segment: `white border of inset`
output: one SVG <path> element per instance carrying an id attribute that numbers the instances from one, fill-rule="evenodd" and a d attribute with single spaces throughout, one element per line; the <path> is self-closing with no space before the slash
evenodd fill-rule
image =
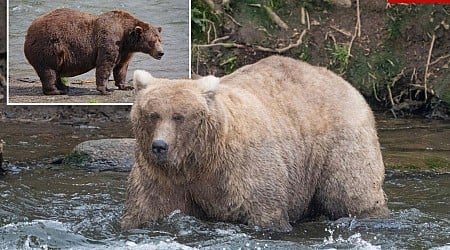
<path id="1" fill-rule="evenodd" d="M 9 54 L 10 56 L 9 47 L 9 10 L 10 12 L 9 4 L 9 0 L 6 0 L 6 26 L 7 24 L 6 31 L 6 36 L 7 56 L 6 61 L 7 61 L 6 65 L 7 69 L 6 76 L 6 98 L 7 100 L 6 105 L 9 106 L 130 106 L 134 103 L 10 103 L 9 98 L 9 82 L 10 78 L 9 69 Z M 188 28 L 189 35 L 188 33 L 189 41 L 188 45 L 189 49 L 188 57 L 189 55 L 188 75 L 191 80 L 191 47 L 192 43 L 191 38 L 191 0 L 189 0 L 188 8 L 189 8 L 188 22 L 189 30 Z"/>

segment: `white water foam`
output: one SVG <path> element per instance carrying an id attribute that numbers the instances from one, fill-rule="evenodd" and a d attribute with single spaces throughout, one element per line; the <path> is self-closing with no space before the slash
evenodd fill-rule
<path id="1" fill-rule="evenodd" d="M 346 239 L 341 236 L 343 235 L 338 235 L 337 237 L 333 236 L 334 232 L 334 230 L 326 228 L 325 227 L 325 231 L 329 233 L 330 235 L 323 240 L 323 244 L 321 244 L 317 247 L 328 249 L 340 249 L 344 248 L 349 249 L 365 249 L 370 250 L 381 249 L 381 247 L 379 246 L 372 245 L 371 243 L 367 241 L 362 238 L 360 233 L 357 233 L 350 236 Z"/>

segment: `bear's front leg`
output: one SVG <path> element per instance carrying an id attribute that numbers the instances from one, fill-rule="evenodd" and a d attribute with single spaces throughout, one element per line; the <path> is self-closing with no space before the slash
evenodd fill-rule
<path id="1" fill-rule="evenodd" d="M 110 95 L 113 90 L 108 89 L 107 86 L 108 80 L 110 76 L 114 66 L 119 54 L 119 48 L 115 45 L 110 45 L 104 44 L 104 46 L 98 50 L 98 55 L 96 65 L 96 89 L 103 95 Z"/>
<path id="2" fill-rule="evenodd" d="M 134 90 L 133 86 L 126 84 L 126 79 L 127 71 L 129 63 L 133 56 L 133 52 L 128 54 L 122 55 L 121 56 L 119 63 L 114 67 L 113 72 L 114 79 L 115 83 L 119 90 Z"/>
<path id="3" fill-rule="evenodd" d="M 258 226 L 264 229 L 267 229 L 279 232 L 289 232 L 293 229 L 289 222 L 289 217 L 287 212 L 285 208 L 280 208 L 281 204 L 278 205 L 274 204 L 260 204 L 251 209 L 247 224 L 251 226 Z"/>
<path id="4" fill-rule="evenodd" d="M 190 210 L 189 202 L 186 197 L 184 188 L 173 184 L 169 179 L 161 180 L 153 174 L 149 174 L 149 166 L 143 167 L 136 163 L 130 173 L 128 180 L 127 197 L 121 223 L 122 230 L 125 230 L 142 227 L 148 224 L 164 217 L 176 210 L 189 214 Z"/>

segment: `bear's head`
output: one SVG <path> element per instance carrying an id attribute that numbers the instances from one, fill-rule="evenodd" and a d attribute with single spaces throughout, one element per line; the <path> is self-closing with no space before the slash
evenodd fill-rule
<path id="1" fill-rule="evenodd" d="M 218 113 L 218 103 L 214 100 L 219 83 L 219 78 L 210 76 L 197 80 L 171 80 L 154 78 L 148 72 L 137 70 L 134 74 L 134 83 L 137 94 L 131 113 L 131 118 L 137 142 L 138 151 L 148 164 L 161 169 L 169 174 L 184 174 L 199 166 L 198 161 L 206 149 L 212 149 L 221 119 Z"/>
<path id="2" fill-rule="evenodd" d="M 154 27 L 146 23 L 141 22 L 137 25 L 134 28 L 130 33 L 131 38 L 131 42 L 133 46 L 137 52 L 142 52 L 151 55 L 154 59 L 160 60 L 164 54 L 163 49 L 161 43 L 161 38 L 160 36 L 162 29 L 161 27 Z"/>

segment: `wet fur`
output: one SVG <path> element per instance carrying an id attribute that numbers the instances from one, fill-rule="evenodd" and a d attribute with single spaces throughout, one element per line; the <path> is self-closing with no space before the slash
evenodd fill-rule
<path id="1" fill-rule="evenodd" d="M 151 221 L 155 221 L 178 209 L 187 214 L 217 220 L 244 223 L 281 231 L 291 231 L 290 223 L 320 215 L 325 215 L 332 219 L 350 215 L 361 217 L 384 217 L 388 215 L 385 196 L 382 187 L 384 176 L 384 167 L 372 112 L 361 95 L 348 83 L 327 69 L 314 66 L 288 58 L 273 56 L 241 68 L 232 74 L 221 78 L 218 85 L 201 83 L 205 81 L 211 83 L 217 80 L 172 80 L 141 77 L 149 86 L 139 91 L 132 109 L 131 118 L 137 141 L 136 162 L 129 176 L 127 196 L 122 224 L 123 229 L 140 227 Z M 151 152 L 151 143 L 156 138 L 163 138 L 170 144 L 166 164 L 159 164 Z M 173 119 L 174 113 L 182 113 L 185 118 L 181 124 Z"/>

